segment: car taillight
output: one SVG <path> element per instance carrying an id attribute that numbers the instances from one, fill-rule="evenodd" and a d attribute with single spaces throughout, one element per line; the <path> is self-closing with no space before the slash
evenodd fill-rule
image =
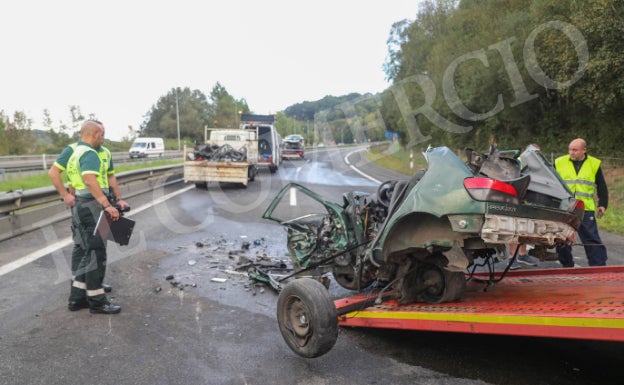
<path id="1" fill-rule="evenodd" d="M 577 210 L 584 211 L 584 202 L 580 200 L 576 200 L 573 207 L 573 210 Z"/>
<path id="2" fill-rule="evenodd" d="M 475 177 L 473 178 L 468 178 L 464 180 L 464 186 L 472 198 L 479 201 L 484 201 L 510 203 L 517 204 L 519 203 L 517 190 L 511 185 L 507 183 L 490 178 L 480 177 Z"/>

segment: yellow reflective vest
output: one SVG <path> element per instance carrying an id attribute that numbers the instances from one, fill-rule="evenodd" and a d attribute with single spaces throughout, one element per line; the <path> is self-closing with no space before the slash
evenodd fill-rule
<path id="1" fill-rule="evenodd" d="M 577 174 L 569 155 L 565 155 L 555 159 L 555 168 L 576 198 L 583 201 L 586 211 L 595 211 L 596 208 L 594 199 L 594 195 L 596 191 L 596 175 L 601 164 L 600 160 L 586 154 L 586 158 Z"/>
<path id="2" fill-rule="evenodd" d="M 109 184 L 108 181 L 108 172 L 110 165 L 111 155 L 109 150 L 104 147 L 101 147 L 100 151 L 97 151 L 90 146 L 82 144 L 78 144 L 74 149 L 74 151 L 67 164 L 67 168 L 68 184 L 74 187 L 78 196 L 84 196 L 90 194 L 88 188 L 84 182 L 82 176 L 82 172 L 80 168 L 80 158 L 89 151 L 95 152 L 99 159 L 99 172 L 96 177 L 99 185 L 105 193 L 108 193 Z"/>

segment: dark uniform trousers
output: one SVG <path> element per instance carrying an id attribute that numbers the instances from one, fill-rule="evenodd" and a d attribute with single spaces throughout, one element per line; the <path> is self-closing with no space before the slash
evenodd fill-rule
<path id="1" fill-rule="evenodd" d="M 87 299 L 90 306 L 100 306 L 108 303 L 102 284 L 106 267 L 106 242 L 97 236 L 93 235 L 99 216 L 103 209 L 96 200 L 77 197 L 76 203 L 72 209 L 72 229 L 74 244 L 72 255 L 71 266 L 73 278 L 69 299 L 70 302 Z"/>
<path id="2" fill-rule="evenodd" d="M 607 255 L 607 251 L 599 235 L 594 211 L 585 211 L 584 217 L 578 230 L 578 234 L 585 250 L 589 266 L 605 266 L 608 258 Z M 558 258 L 563 267 L 574 267 L 575 265 L 572 254 L 572 246 L 564 246 L 566 247 L 556 249 Z"/>

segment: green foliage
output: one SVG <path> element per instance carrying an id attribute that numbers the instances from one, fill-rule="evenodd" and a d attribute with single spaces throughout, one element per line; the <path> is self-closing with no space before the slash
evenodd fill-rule
<path id="1" fill-rule="evenodd" d="M 177 150 L 178 122 L 180 139 L 185 139 L 192 143 L 204 141 L 204 127 L 225 127 L 229 128 L 238 127 L 240 114 L 251 112 L 245 99 L 238 100 L 228 93 L 225 87 L 218 82 L 211 91 L 209 100 L 201 91 L 187 88 L 176 88 L 169 91 L 165 96 L 161 97 L 148 113 L 138 133 L 139 136 L 151 136 L 176 139 L 176 148 Z"/>
<path id="2" fill-rule="evenodd" d="M 521 146 L 538 141 L 545 148 L 565 149 L 570 140 L 578 136 L 586 138 L 592 145 L 594 153 L 612 153 L 615 143 L 622 143 L 622 112 L 624 108 L 624 35 L 624 3 L 617 0 L 578 1 L 572 0 L 430 0 L 422 3 L 416 20 L 394 23 L 388 42 L 389 54 L 383 69 L 395 86 L 383 92 L 382 114 L 389 131 L 399 132 L 402 143 L 428 142 L 439 146 L 484 148 L 494 140 L 504 146 Z M 440 116 L 424 116 L 421 109 L 415 123 L 409 115 L 427 104 Z M 414 80 L 427 78 L 434 89 L 425 90 L 424 83 Z M 526 52 L 533 52 L 537 63 L 532 63 Z M 536 77 L 537 65 L 544 74 Z M 527 42 L 534 42 L 532 49 L 527 50 Z"/>
<path id="3" fill-rule="evenodd" d="M 178 122 L 180 137 L 187 137 L 199 141 L 203 140 L 204 126 L 211 126 L 210 114 L 210 106 L 205 95 L 200 90 L 192 90 L 187 87 L 183 89 L 179 88 L 171 89 L 165 96 L 161 97 L 148 113 L 139 131 L 139 136 L 173 138 L 178 138 Z"/>
<path id="4" fill-rule="evenodd" d="M 601 166 L 609 189 L 609 205 L 603 217 L 597 221 L 600 228 L 614 233 L 624 234 L 624 169 L 621 162 L 610 160 L 604 160 Z"/>
<path id="5" fill-rule="evenodd" d="M 384 138 L 385 126 L 380 112 L 382 103 L 379 95 L 351 93 L 343 96 L 327 96 L 317 101 L 307 101 L 290 106 L 284 110 L 283 114 L 278 113 L 276 126 L 282 136 L 293 133 L 305 135 L 307 143 L 349 143 L 367 141 L 376 141 Z"/>
<path id="6" fill-rule="evenodd" d="M 27 117 L 25 113 L 18 111 L 14 113 L 12 121 L 9 117 L 5 116 L 3 111 L 0 111 L 0 154 L 5 155 L 20 155 L 37 154 L 41 148 L 38 144 L 38 139 L 31 129 L 32 120 Z"/>
<path id="7" fill-rule="evenodd" d="M 210 93 L 210 98 L 212 102 L 210 110 L 210 118 L 212 122 L 209 127 L 238 128 L 240 122 L 240 115 L 251 112 L 245 99 L 236 100 L 233 96 L 228 93 L 224 86 L 222 86 L 218 81 Z"/>

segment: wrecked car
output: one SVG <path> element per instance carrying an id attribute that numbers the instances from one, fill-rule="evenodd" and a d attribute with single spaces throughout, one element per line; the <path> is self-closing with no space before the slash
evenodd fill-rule
<path id="1" fill-rule="evenodd" d="M 263 218 L 279 223 L 287 229 L 287 245 L 296 275 L 306 274 L 316 279 L 304 278 L 294 279 L 285 286 L 278 299 L 277 318 L 283 337 L 292 350 L 305 357 L 316 357 L 330 350 L 337 337 L 337 313 L 328 292 L 318 278 L 330 272 L 338 284 L 346 289 L 360 291 L 375 283 L 388 298 L 403 303 L 419 302 L 438 303 L 461 300 L 471 268 L 476 264 L 487 265 L 492 272 L 494 264 L 510 243 L 531 244 L 538 253 L 552 247 L 572 243 L 584 211 L 583 203 L 575 198 L 550 164 L 536 148 L 529 148 L 521 154 L 519 150 L 499 151 L 494 144 L 486 153 L 466 149 L 464 161 L 447 147 L 429 148 L 424 154 L 429 167 L 415 173 L 410 179 L 386 181 L 373 194 L 355 191 L 345 193 L 341 203 L 328 201 L 302 185 L 290 183 L 280 191 L 264 213 Z M 298 204 L 292 205 L 294 195 Z"/>

